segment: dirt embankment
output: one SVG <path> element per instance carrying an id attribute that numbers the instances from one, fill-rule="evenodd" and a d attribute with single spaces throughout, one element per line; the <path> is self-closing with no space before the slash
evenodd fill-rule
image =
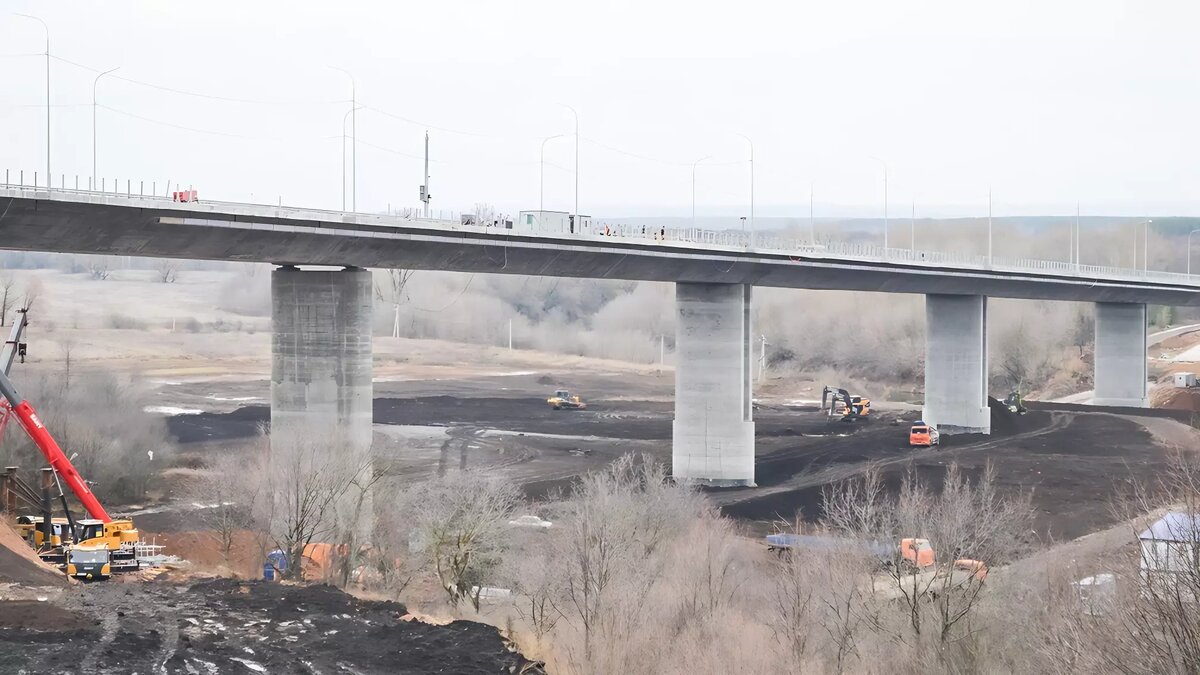
<path id="1" fill-rule="evenodd" d="M 55 568 L 41 561 L 33 550 L 18 534 L 12 527 L 6 523 L 0 525 L 0 582 L 16 583 L 28 586 L 64 586 L 68 584 L 66 577 Z"/>
<path id="2" fill-rule="evenodd" d="M 400 603 L 362 601 L 329 586 L 302 586 L 218 579 L 185 586 L 162 582 L 93 584 L 80 587 L 63 608 L 39 602 L 44 617 L 55 613 L 51 622 L 37 618 L 36 607 L 20 609 L 29 623 L 18 629 L 0 623 L 0 672 L 213 673 L 316 673 L 409 674 L 444 673 L 481 674 L 545 672 L 510 648 L 494 627 L 463 620 L 440 626 L 408 620 L 406 607 Z"/>

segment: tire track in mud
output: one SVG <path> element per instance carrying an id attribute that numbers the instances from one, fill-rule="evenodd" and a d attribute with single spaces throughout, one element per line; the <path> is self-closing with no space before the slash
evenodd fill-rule
<path id="1" fill-rule="evenodd" d="M 106 651 L 113 643 L 120 628 L 120 623 L 117 615 L 110 611 L 104 614 L 101 622 L 102 632 L 93 647 L 81 663 L 81 673 L 100 673 L 109 672 L 108 670 L 99 668 L 98 664 Z"/>
<path id="2" fill-rule="evenodd" d="M 872 469 L 881 469 L 937 457 L 950 458 L 970 453 L 998 448 L 1012 443 L 1042 436 L 1065 429 L 1073 420 L 1068 414 L 1052 413 L 1049 424 L 1034 430 L 1003 437 L 990 439 L 957 447 L 933 448 L 906 453 L 893 457 L 827 466 L 813 472 L 797 475 L 786 481 L 777 485 L 725 493 L 711 493 L 710 496 L 717 505 L 724 506 L 747 503 L 765 497 L 812 488 L 848 479 Z M 813 456 L 814 460 L 830 456 L 830 451 Z"/>

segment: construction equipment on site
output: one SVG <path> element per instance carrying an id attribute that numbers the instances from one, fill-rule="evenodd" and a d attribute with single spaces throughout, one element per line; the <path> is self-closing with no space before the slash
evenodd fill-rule
<path id="1" fill-rule="evenodd" d="M 1019 391 L 1013 391 L 1007 396 L 1003 402 L 1010 412 L 1013 413 L 1023 415 L 1027 413 L 1027 409 L 1024 404 L 1024 400 Z"/>
<path id="2" fill-rule="evenodd" d="M 924 421 L 919 420 L 910 428 L 909 445 L 916 447 L 931 447 L 940 443 L 940 434 L 934 426 L 926 424 Z"/>
<path id="3" fill-rule="evenodd" d="M 112 569 L 112 556 L 111 551 L 101 545 L 80 545 L 70 546 L 66 554 L 66 575 L 86 581 L 91 581 L 108 579 L 111 575 Z"/>
<path id="4" fill-rule="evenodd" d="M 828 416 L 832 417 L 839 412 L 843 421 L 851 422 L 857 419 L 869 417 L 871 400 L 863 396 L 850 394 L 848 390 L 841 388 L 836 388 L 825 386 L 822 391 L 821 408 L 823 412 L 828 404 Z"/>
<path id="5" fill-rule="evenodd" d="M 137 569 L 137 551 L 140 540 L 139 532 L 130 519 L 113 519 L 96 498 L 89 486 L 54 439 L 30 403 L 21 398 L 8 376 L 14 356 L 25 353 L 20 340 L 23 329 L 28 324 L 27 311 L 23 308 L 0 355 L 0 398 L 3 417 L 14 417 L 50 464 L 50 469 L 43 470 L 41 507 L 43 514 L 40 518 L 26 517 L 26 526 L 32 525 L 35 532 L 32 542 L 47 559 L 61 560 L 69 555 L 67 538 L 72 546 L 101 547 L 110 552 L 112 568 Z M 61 482 L 66 483 L 92 518 L 73 522 Z M 66 529 L 50 515 L 50 490 L 56 484 L 60 498 L 66 516 Z"/>
<path id="6" fill-rule="evenodd" d="M 555 391 L 553 395 L 546 400 L 553 410 L 566 409 L 572 409 L 579 410 L 586 409 L 587 405 L 578 395 L 573 395 L 567 390 L 561 389 Z"/>

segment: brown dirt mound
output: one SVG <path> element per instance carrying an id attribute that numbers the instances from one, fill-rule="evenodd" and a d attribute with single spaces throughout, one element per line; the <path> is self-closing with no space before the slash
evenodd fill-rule
<path id="1" fill-rule="evenodd" d="M 44 631 L 67 632 L 79 630 L 89 630 L 94 628 L 95 620 L 75 613 L 53 604 L 34 600 L 13 600 L 11 601 L 0 601 L 0 629 L 14 629 Z"/>
<path id="2" fill-rule="evenodd" d="M 186 531 L 161 534 L 142 532 L 146 540 L 164 546 L 164 553 L 177 556 L 192 563 L 194 570 L 222 574 L 232 574 L 241 578 L 252 579 L 261 577 L 264 560 L 258 540 L 251 531 L 240 530 L 234 533 L 229 559 L 225 558 L 215 533 L 211 531 Z"/>
<path id="3" fill-rule="evenodd" d="M 69 584 L 67 578 L 55 568 L 41 561 L 37 555 L 12 527 L 5 523 L 0 526 L 0 581 L 33 586 L 60 586 Z"/>
<path id="4" fill-rule="evenodd" d="M 1200 411 L 1200 390 L 1169 387 L 1161 387 L 1153 390 L 1151 394 L 1151 405 L 1155 408 L 1192 411 L 1196 412 Z"/>

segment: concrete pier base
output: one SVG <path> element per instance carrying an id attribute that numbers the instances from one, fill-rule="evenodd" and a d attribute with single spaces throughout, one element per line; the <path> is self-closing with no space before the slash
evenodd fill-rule
<path id="1" fill-rule="evenodd" d="M 672 473 L 676 479 L 717 486 L 754 486 L 754 424 L 752 416 L 752 340 L 750 322 L 751 286 L 735 284 L 676 283 L 677 358 L 676 371 L 675 416 L 673 424 Z"/>
<path id="2" fill-rule="evenodd" d="M 359 269 L 304 271 L 288 265 L 272 271 L 272 323 L 271 443 L 275 448 L 280 442 L 315 441 L 354 451 L 368 452 L 372 442 L 372 277 L 368 270 Z"/>
<path id="3" fill-rule="evenodd" d="M 924 421 L 937 427 L 942 434 L 970 433 L 990 433 L 990 412 L 988 400 L 987 299 L 982 296 L 931 294 L 926 296 L 926 344 Z"/>
<path id="4" fill-rule="evenodd" d="M 1093 401 L 1094 405 L 1148 407 L 1147 386 L 1147 318 L 1146 305 L 1125 303 L 1095 303 L 1095 342 L 1094 377 L 1095 389 Z"/>

